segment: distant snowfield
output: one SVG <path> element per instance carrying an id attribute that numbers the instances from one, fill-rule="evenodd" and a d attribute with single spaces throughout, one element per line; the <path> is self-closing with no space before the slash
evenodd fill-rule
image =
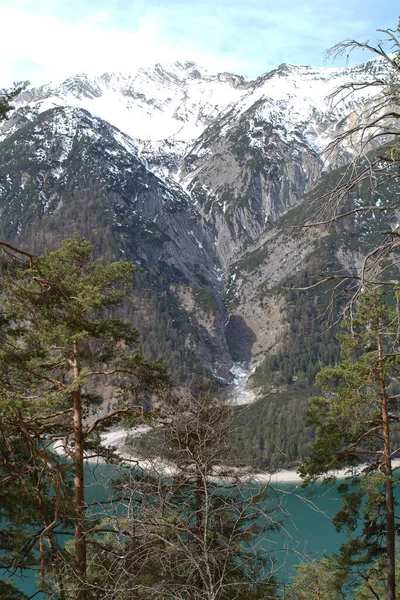
<path id="1" fill-rule="evenodd" d="M 257 396 L 252 389 L 246 389 L 247 383 L 250 374 L 250 370 L 246 369 L 243 363 L 235 363 L 229 371 L 234 375 L 234 380 L 230 394 L 230 404 L 234 406 L 250 404 L 257 400 Z"/>
<path id="2" fill-rule="evenodd" d="M 225 108 L 241 99 L 247 91 L 233 86 L 232 76 L 227 74 L 211 75 L 203 68 L 200 73 L 194 63 L 174 63 L 164 68 L 157 64 L 153 69 L 140 69 L 134 74 L 111 73 L 92 78 L 85 74 L 75 76 L 56 86 L 50 83 L 33 90 L 36 99 L 32 101 L 29 94 L 23 94 L 18 106 L 36 106 L 40 112 L 59 106 L 68 106 L 84 109 L 112 124 L 131 137 L 155 142 L 168 139 L 189 142 L 197 138 L 211 121 Z"/>
<path id="3" fill-rule="evenodd" d="M 329 122 L 320 130 L 316 123 L 328 114 L 332 125 L 357 108 L 357 103 L 363 102 L 380 91 L 375 87 L 355 92 L 338 106 L 332 106 L 331 93 L 341 85 L 361 78 L 371 80 L 385 69 L 383 61 L 377 58 L 364 64 L 345 68 L 324 68 L 308 66 L 283 65 L 251 82 L 241 76 L 227 73 L 211 74 L 205 69 L 191 62 L 169 64 L 164 66 L 157 64 L 154 68 L 140 69 L 133 74 L 107 73 L 99 77 L 91 77 L 85 74 L 77 75 L 68 79 L 59 85 L 49 84 L 27 90 L 16 103 L 18 107 L 29 106 L 40 112 L 59 106 L 67 106 L 84 109 L 110 123 L 134 139 L 150 142 L 156 146 L 161 141 L 169 140 L 173 143 L 184 143 L 188 148 L 218 116 L 232 114 L 220 132 L 223 136 L 229 129 L 231 118 L 236 120 L 252 106 L 259 103 L 258 117 L 279 127 L 282 134 L 288 141 L 295 138 L 300 129 L 312 147 L 321 152 L 329 140 Z"/>

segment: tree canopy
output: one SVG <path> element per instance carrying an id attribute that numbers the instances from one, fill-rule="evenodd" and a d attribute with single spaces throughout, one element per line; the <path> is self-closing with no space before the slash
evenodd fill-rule
<path id="1" fill-rule="evenodd" d="M 363 563 L 367 565 L 383 552 L 386 556 L 387 566 L 387 598 L 395 600 L 395 533 L 397 528 L 394 510 L 394 498 L 393 459 L 400 455 L 398 427 L 399 415 L 398 398 L 394 385 L 400 372 L 400 357 L 398 335 L 398 317 L 394 302 L 391 307 L 388 299 L 378 290 L 364 291 L 359 300 L 356 312 L 344 322 L 348 332 L 342 337 L 342 359 L 336 366 L 324 368 L 318 375 L 316 382 L 325 395 L 310 399 L 309 424 L 316 426 L 315 442 L 311 446 L 311 453 L 299 470 L 307 482 L 314 481 L 322 475 L 329 480 L 335 477 L 335 469 L 346 468 L 351 482 L 339 485 L 344 505 L 333 521 L 338 530 L 345 529 L 353 535 L 352 539 L 341 547 L 341 562 L 351 568 Z M 360 518 L 363 524 L 361 533 L 355 534 Z"/>
<path id="2" fill-rule="evenodd" d="M 15 565 L 34 564 L 37 550 L 40 556 L 41 586 L 47 592 L 46 567 L 49 555 L 57 557 L 64 552 L 59 548 L 56 534 L 73 524 L 75 541 L 74 555 L 70 560 L 73 570 L 81 580 L 85 576 L 88 538 L 84 478 L 84 461 L 89 456 L 115 459 L 116 455 L 100 446 L 100 431 L 130 414 L 142 420 L 151 406 L 152 398 L 166 389 L 168 379 L 162 364 L 144 359 L 133 347 L 137 343 L 138 333 L 132 325 L 111 314 L 124 299 L 130 288 L 134 266 L 124 261 L 109 263 L 91 261 L 91 245 L 80 237 L 63 241 L 60 249 L 26 261 L 3 255 L 2 272 L 1 324 L 2 346 L 0 351 L 1 413 L 0 469 L 2 484 L 7 483 L 7 499 L 0 506 L 4 518 L 10 523 L 11 534 L 6 539 L 6 553 Z M 54 453 L 54 443 L 59 445 L 70 462 Z M 73 598 L 84 598 L 78 588 Z"/>
<path id="3" fill-rule="evenodd" d="M 25 82 L 21 82 L 15 83 L 11 89 L 0 89 L 0 123 L 8 118 L 9 114 L 13 109 L 12 101 L 27 87 L 28 83 L 26 80 Z"/>
<path id="4" fill-rule="evenodd" d="M 399 195 L 392 192 L 391 182 L 398 177 L 400 158 L 399 134 L 400 112 L 400 27 L 395 30 L 379 30 L 386 38 L 375 46 L 353 40 L 346 40 L 327 52 L 329 58 L 346 55 L 357 48 L 371 52 L 381 60 L 378 64 L 365 72 L 365 79 L 344 84 L 332 96 L 333 102 L 340 102 L 365 89 L 376 91 L 366 102 L 360 114 L 355 116 L 352 124 L 329 145 L 326 151 L 328 157 L 343 147 L 350 147 L 355 153 L 341 180 L 321 197 L 324 202 L 321 220 L 312 226 L 325 226 L 341 219 L 369 215 L 372 227 L 379 227 L 380 219 L 373 220 L 376 214 L 390 215 L 391 219 L 382 232 L 382 242 L 364 256 L 356 273 L 329 274 L 326 279 L 338 279 L 335 294 L 352 292 L 344 311 L 346 335 L 342 336 L 341 361 L 320 371 L 315 381 L 324 394 L 310 400 L 309 423 L 317 429 L 310 455 L 299 470 L 308 483 L 322 477 L 326 480 L 335 479 L 335 469 L 346 468 L 350 481 L 339 486 L 343 499 L 343 509 L 334 517 L 337 529 L 346 529 L 352 538 L 341 549 L 337 564 L 364 577 L 368 566 L 379 557 L 384 557 L 386 570 L 385 595 L 391 600 L 396 598 L 395 555 L 395 539 L 397 528 L 394 510 L 393 489 L 395 485 L 393 459 L 399 456 L 398 410 L 398 383 L 400 356 L 398 305 L 399 295 L 398 251 L 399 247 L 398 219 Z M 361 521 L 361 533 L 356 529 Z"/>

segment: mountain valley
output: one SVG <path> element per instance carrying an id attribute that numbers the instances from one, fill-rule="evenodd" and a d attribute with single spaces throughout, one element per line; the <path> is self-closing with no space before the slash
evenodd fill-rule
<path id="1" fill-rule="evenodd" d="M 304 411 L 316 371 L 338 359 L 338 345 L 328 324 L 331 283 L 308 289 L 322 273 L 357 272 L 364 254 L 376 243 L 367 219 L 382 219 L 382 228 L 392 226 L 384 212 L 323 227 L 300 228 L 306 222 L 318 221 L 324 210 L 322 196 L 345 176 L 346 166 L 360 149 L 345 141 L 326 155 L 323 150 L 358 118 L 367 103 L 373 103 L 379 88 L 365 88 L 351 95 L 331 96 L 337 87 L 356 80 L 371 81 L 388 74 L 384 63 L 377 59 L 355 67 L 335 68 L 283 65 L 253 81 L 230 73 L 211 74 L 191 62 L 141 69 L 131 75 L 112 73 L 93 78 L 80 74 L 61 83 L 26 89 L 15 102 L 15 110 L 0 131 L 0 215 L 3 238 L 36 253 L 57 247 L 62 239 L 77 233 L 92 241 L 96 258 L 132 260 L 138 266 L 133 294 L 123 313 L 141 330 L 141 350 L 151 357 L 163 357 L 177 385 L 188 385 L 193 373 L 209 378 L 225 393 L 243 386 L 243 373 L 248 377 L 247 389 L 256 401 L 249 406 L 238 401 L 235 413 L 242 432 L 233 431 L 232 439 L 243 462 L 265 467 L 280 466 L 302 458 L 311 433 L 304 426 Z M 373 193 L 363 188 L 358 193 L 372 195 L 372 203 L 387 204 L 400 191 L 393 187 Z"/>

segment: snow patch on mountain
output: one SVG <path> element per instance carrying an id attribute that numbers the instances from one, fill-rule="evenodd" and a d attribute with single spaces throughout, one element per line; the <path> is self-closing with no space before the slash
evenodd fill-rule
<path id="1" fill-rule="evenodd" d="M 219 112 L 230 103 L 237 102 L 243 96 L 243 77 L 227 74 L 210 75 L 204 68 L 200 71 L 194 62 L 168 64 L 165 68 L 158 64 L 152 69 L 140 69 L 133 74 L 112 73 L 93 78 L 83 74 L 68 79 L 60 85 L 55 87 L 50 84 L 24 92 L 19 101 L 19 106 L 33 105 L 41 112 L 53 107 L 67 105 L 86 109 L 93 114 L 111 123 L 132 137 L 155 141 L 175 138 L 186 141 L 194 140 Z"/>
<path id="2" fill-rule="evenodd" d="M 0 140 L 13 134 L 20 127 L 48 110 L 61 109 L 53 122 L 54 138 L 62 138 L 63 152 L 57 155 L 60 162 L 65 161 L 71 149 L 77 125 L 73 111 L 86 111 L 87 128 L 80 125 L 80 133 L 89 136 L 101 136 L 105 121 L 110 124 L 117 147 L 104 150 L 110 155 L 120 147 L 140 161 L 170 187 L 180 188 L 179 196 L 191 192 L 192 182 L 198 176 L 199 159 L 209 159 L 214 139 L 228 138 L 234 128 L 244 124 L 248 147 L 256 149 L 269 161 L 274 153 L 278 136 L 289 148 L 286 159 L 295 161 L 298 148 L 305 147 L 321 157 L 325 148 L 338 133 L 338 124 L 350 118 L 356 119 L 367 102 L 380 90 L 376 87 L 361 90 L 347 98 L 343 94 L 333 99 L 332 94 L 338 87 L 360 80 L 370 81 L 385 74 L 385 65 L 379 58 L 364 64 L 347 68 L 321 68 L 285 64 L 253 81 L 231 73 L 212 74 L 195 63 L 189 61 L 138 69 L 135 73 L 106 73 L 96 78 L 83 74 L 71 77 L 58 85 L 50 84 L 28 89 L 16 101 L 17 107 L 12 119 L 1 125 Z M 203 180 L 203 193 L 210 198 L 209 213 L 220 192 Z M 323 161 L 326 168 L 338 165 L 336 158 L 318 158 Z M 344 161 L 355 151 L 351 146 L 344 144 Z M 51 139 L 37 140 L 37 155 L 40 159 L 40 143 L 51 144 Z M 194 162 L 183 165 L 183 159 L 191 155 Z M 224 215 L 227 209 L 226 199 L 220 205 Z M 57 164 L 53 172 L 56 178 L 61 176 Z M 227 167 L 225 162 L 219 169 Z"/>
<path id="3" fill-rule="evenodd" d="M 315 127 L 316 120 L 321 121 L 334 111 L 335 121 L 375 94 L 377 90 L 358 91 L 350 100 L 333 107 L 330 96 L 335 89 L 350 81 L 362 78 L 370 80 L 385 66 L 377 59 L 355 67 L 343 68 L 319 68 L 308 66 L 283 65 L 253 81 L 248 81 L 242 76 L 226 73 L 212 74 L 190 61 L 145 69 L 139 69 L 133 74 L 109 73 L 93 78 L 83 74 L 68 79 L 58 86 L 46 85 L 28 90 L 22 94 L 18 104 L 20 108 L 28 106 L 36 113 L 60 106 L 68 106 L 86 109 L 92 114 L 106 120 L 134 139 L 149 140 L 156 146 L 161 140 L 168 140 L 172 143 L 193 143 L 218 116 L 232 109 L 232 118 L 237 118 L 257 102 L 260 102 L 259 117 L 269 122 L 282 124 L 290 137 L 299 126 L 306 128 L 305 135 L 321 150 L 326 142 L 326 136 Z"/>

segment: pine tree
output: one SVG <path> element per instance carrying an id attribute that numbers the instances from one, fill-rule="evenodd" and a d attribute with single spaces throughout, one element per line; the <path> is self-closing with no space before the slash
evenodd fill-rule
<path id="1" fill-rule="evenodd" d="M 0 465 L 3 483 L 8 482 L 17 497 L 20 491 L 37 528 L 42 518 L 42 526 L 29 543 L 30 548 L 39 550 L 41 558 L 41 580 L 44 591 L 49 594 L 46 583 L 46 555 L 56 550 L 57 542 L 55 532 L 62 521 L 73 522 L 75 545 L 74 570 L 78 583 L 69 596 L 78 599 L 85 598 L 86 557 L 88 540 L 84 478 L 84 463 L 86 455 L 106 457 L 110 454 L 100 447 L 99 431 L 128 415 L 144 416 L 149 399 L 146 395 L 160 393 L 168 381 L 162 364 L 148 361 L 132 349 L 138 340 L 138 332 L 128 323 L 111 315 L 127 294 L 134 269 L 132 264 L 122 261 L 111 263 L 92 262 L 90 243 L 76 236 L 73 240 L 65 240 L 59 250 L 45 253 L 37 259 L 31 258 L 29 263 L 4 263 L 2 272 L 3 294 L 1 301 L 2 348 L 0 352 L 1 409 L 3 414 Z M 68 476 L 69 466 L 53 454 L 51 445 L 59 442 L 73 465 L 73 483 Z M 3 514 L 15 523 L 15 516 L 9 504 L 2 504 Z M 106 395 L 109 407 L 104 407 Z"/>
<path id="2" fill-rule="evenodd" d="M 15 83 L 11 89 L 0 89 L 0 123 L 8 118 L 9 113 L 13 110 L 12 101 L 27 87 L 28 83 L 26 80 L 25 82 L 21 82 Z"/>
<path id="3" fill-rule="evenodd" d="M 27 595 L 20 591 L 16 589 L 12 583 L 5 581 L 0 581 L 0 598 L 3 600 L 29 600 Z"/>
<path id="4" fill-rule="evenodd" d="M 397 312 L 378 289 L 362 293 L 355 317 L 349 317 L 346 322 L 348 332 L 342 339 L 342 360 L 337 366 L 324 368 L 317 377 L 317 384 L 326 394 L 310 400 L 309 423 L 316 426 L 316 439 L 311 448 L 311 454 L 299 471 L 308 483 L 322 476 L 327 480 L 332 479 L 332 470 L 348 467 L 350 476 L 354 468 L 361 476 L 339 487 L 344 499 L 344 508 L 335 516 L 335 524 L 338 529 L 346 528 L 350 533 L 354 533 L 361 517 L 363 523 L 362 532 L 341 547 L 341 563 L 351 568 L 361 563 L 370 564 L 372 560 L 382 553 L 386 555 L 386 575 L 387 597 L 391 600 L 395 600 L 395 533 L 396 529 L 393 494 L 393 458 L 397 456 L 400 450 L 395 444 L 399 413 L 397 396 L 391 394 L 392 381 L 398 376 L 400 367 Z M 359 467 L 360 462 L 366 463 L 365 467 Z"/>
<path id="5" fill-rule="evenodd" d="M 346 596 L 345 587 L 346 575 L 345 571 L 341 571 L 333 560 L 325 557 L 323 559 L 301 564 L 296 567 L 297 572 L 290 585 L 285 590 L 285 600 L 343 600 Z"/>

